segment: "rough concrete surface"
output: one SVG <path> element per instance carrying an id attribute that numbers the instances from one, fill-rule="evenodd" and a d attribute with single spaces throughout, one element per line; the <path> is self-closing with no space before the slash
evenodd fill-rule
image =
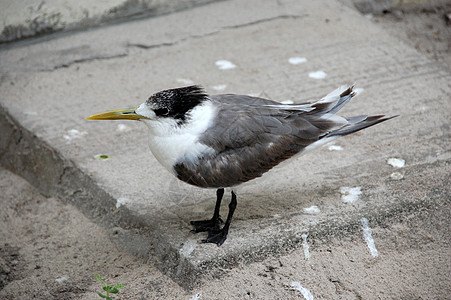
<path id="1" fill-rule="evenodd" d="M 432 295 L 442 298 L 450 292 L 449 259 L 444 253 L 449 252 L 450 148 L 450 69 L 389 34 L 372 21 L 337 1 L 236 1 L 219 2 L 164 16 L 130 22 L 64 36 L 40 43 L 4 49 L 0 52 L 2 117 L 1 164 L 24 177 L 46 195 L 64 200 L 71 208 L 51 197 L 47 205 L 71 211 L 77 208 L 92 220 L 92 231 L 110 236 L 112 255 L 124 256 L 116 264 L 122 266 L 133 256 L 139 257 L 121 274 L 104 264 L 95 265 L 107 274 L 117 273 L 130 287 L 123 297 L 191 297 L 165 277 L 157 274 L 161 271 L 183 287 L 202 291 L 203 298 L 286 298 L 301 297 L 303 290 L 296 292 L 289 287 L 292 281 L 298 282 L 318 298 L 341 299 L 428 298 Z M 323 149 L 296 159 L 239 190 L 237 211 L 228 240 L 222 247 L 198 243 L 203 236 L 190 234 L 189 220 L 209 217 L 214 205 L 214 191 L 196 189 L 179 182 L 164 170 L 149 153 L 146 143 L 146 128 L 139 123 L 111 122 L 87 122 L 84 117 L 97 112 L 140 104 L 152 93 L 162 89 L 194 83 L 201 84 L 211 93 L 228 92 L 259 95 L 280 101 L 289 99 L 301 101 L 321 97 L 338 86 L 355 82 L 364 91 L 343 110 L 343 115 L 366 114 L 401 115 L 393 120 L 337 141 L 344 151 Z M 89 269 L 63 283 L 75 297 L 93 297 L 89 272 L 97 272 L 90 263 L 78 262 Z M 380 255 L 373 258 L 362 236 L 362 218 L 367 219 Z M 339 189 L 346 187 L 361 187 L 362 194 L 354 203 L 343 203 Z M 417 251 L 415 229 L 424 227 L 431 229 L 425 251 Z M 26 240 L 8 243 L 4 251 L 19 254 Z M 305 243 L 302 234 L 307 234 L 312 253 L 310 261 L 302 260 Z M 226 59 L 237 65 L 234 69 L 220 70 L 214 62 Z M 2 292 L 11 297 L 21 284 L 14 279 Z M 389 158 L 405 159 L 406 165 L 398 170 L 387 164 Z M 424 259 L 435 267 L 421 267 L 425 274 L 420 281 L 415 271 Z M 311 78 L 308 73 L 322 71 L 328 75 L 322 79 Z M 288 62 L 292 57 L 305 57 L 308 61 L 298 64 Z M 394 265 L 406 277 L 395 275 L 389 269 Z M 62 294 L 52 281 L 51 295 Z M 109 160 L 97 160 L 99 154 L 109 154 Z M 316 204 L 320 212 L 303 210 Z M 5 196 L 2 205 L 7 205 L 13 198 Z M 88 237 L 83 241 L 90 246 L 94 239 Z M 414 265 L 408 263 L 410 257 L 417 258 Z M 413 289 L 406 286 L 417 279 Z M 141 266 L 144 260 L 152 266 Z"/>
<path id="2" fill-rule="evenodd" d="M 84 0 L 80 1 L 60 0 L 34 1 L 24 0 L 19 0 L 15 1 L 0 1 L 0 8 L 0 43 L 16 41 L 39 36 L 48 35 L 57 32 L 64 32 L 76 30 L 81 30 L 108 24 L 108 23 L 126 21 L 132 19 L 165 14 L 193 7 L 199 5 L 208 3 L 215 0 L 186 0 L 182 1 L 166 0 L 101 0 L 94 1 Z"/>
<path id="3" fill-rule="evenodd" d="M 351 7 L 355 7 L 369 19 L 375 23 L 395 37 L 432 59 L 451 68 L 451 25 L 449 17 L 451 10 L 451 2 L 439 0 L 399 1 L 380 1 L 364 0 L 359 2 L 358 0 L 339 0 Z M 366 10 L 358 3 L 363 4 Z"/>
<path id="4" fill-rule="evenodd" d="M 305 257 L 304 249 L 298 249 L 287 255 L 267 258 L 260 262 L 249 264 L 238 264 L 221 277 L 205 279 L 193 290 L 187 291 L 163 274 L 152 264 L 146 264 L 126 251 L 122 251 L 108 237 L 108 233 L 83 215 L 72 205 L 51 197 L 45 197 L 21 178 L 1 168 L 0 173 L 0 185 L 2 192 L 0 206 L 0 298 L 8 299 L 99 299 L 95 293 L 102 292 L 102 284 L 94 278 L 93 274 L 99 274 L 111 284 L 120 283 L 125 285 L 116 299 L 302 299 L 301 292 L 290 287 L 293 282 L 298 282 L 317 299 L 448 299 L 450 291 L 450 285 L 447 275 L 450 269 L 449 254 L 449 222 L 450 208 L 449 201 L 438 196 L 428 197 L 437 193 L 429 189 L 423 199 L 425 203 L 406 214 L 398 212 L 378 221 L 379 225 L 372 227 L 372 233 L 378 252 L 378 257 L 372 257 L 364 241 L 362 230 L 353 233 L 346 231 L 326 238 L 312 234 L 307 237 L 309 258 Z M 407 191 L 414 180 L 406 180 L 401 185 Z M 424 179 L 435 181 L 433 172 L 426 172 Z"/>

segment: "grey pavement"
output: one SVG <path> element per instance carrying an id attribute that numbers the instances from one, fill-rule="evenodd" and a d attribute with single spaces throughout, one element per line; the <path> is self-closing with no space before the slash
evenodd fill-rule
<path id="1" fill-rule="evenodd" d="M 141 0 L 137 1 L 121 0 L 101 0 L 97 1 L 83 0 L 76 1 L 64 0 L 31 1 L 25 0 L 19 0 L 15 1 L 1 1 L 0 4 L 0 43 L 5 43 L 45 36 L 48 38 L 56 37 L 53 33 L 57 33 L 81 30 L 146 17 L 166 14 L 204 4 L 218 0 L 186 0 L 182 1 L 172 0 Z"/>
<path id="2" fill-rule="evenodd" d="M 358 230 L 362 217 L 368 218 L 370 226 L 400 217 L 404 213 L 450 199 L 450 143 L 451 71 L 387 34 L 353 9 L 335 1 L 235 1 L 217 2 L 168 15 L 119 24 L 66 35 L 40 43 L 5 48 L 0 51 L 1 87 L 1 164 L 30 181 L 44 194 L 57 196 L 76 205 L 81 211 L 112 231 L 111 236 L 124 248 L 154 264 L 184 287 L 192 287 L 200 276 L 220 274 L 240 262 L 250 262 L 289 252 L 302 246 L 302 233 L 308 233 L 311 239 L 324 240 Z M 209 217 L 214 207 L 214 190 L 201 190 L 181 183 L 159 165 L 148 149 L 146 127 L 136 122 L 88 122 L 84 117 L 105 110 L 139 105 L 151 94 L 162 89 L 194 83 L 202 85 L 210 93 L 239 93 L 257 95 L 280 101 L 289 100 L 303 101 L 320 98 L 340 85 L 354 83 L 364 91 L 342 110 L 343 115 L 368 114 L 401 115 L 394 119 L 337 141 L 342 151 L 331 150 L 327 147 L 292 160 L 239 190 L 238 206 L 228 239 L 222 247 L 199 243 L 203 236 L 190 233 L 189 220 Z M 354 203 L 344 203 L 340 193 L 341 187 L 360 187 L 362 194 Z M 405 160 L 405 167 L 395 168 L 386 163 L 391 157 Z M 236 68 L 221 70 L 215 63 L 221 60 L 231 61 Z M 327 74 L 322 80 L 308 75 L 319 70 Z M 305 63 L 291 64 L 289 58 L 306 58 Z M 397 171 L 404 178 L 396 181 L 390 175 Z M 314 205 L 320 210 L 314 213 L 304 209 Z M 98 158 L 102 153 L 110 156 L 106 161 Z"/>

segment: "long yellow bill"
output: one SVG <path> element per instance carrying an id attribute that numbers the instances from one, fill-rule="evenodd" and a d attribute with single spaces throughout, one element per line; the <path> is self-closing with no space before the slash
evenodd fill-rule
<path id="1" fill-rule="evenodd" d="M 133 108 L 121 109 L 109 111 L 97 114 L 92 115 L 86 118 L 88 120 L 110 120 L 125 119 L 136 120 L 140 119 L 144 119 L 147 118 L 137 114 L 136 114 L 135 110 L 139 107 L 135 107 Z"/>

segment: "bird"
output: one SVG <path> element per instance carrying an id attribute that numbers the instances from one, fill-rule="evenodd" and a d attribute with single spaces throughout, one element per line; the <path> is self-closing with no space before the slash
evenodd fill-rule
<path id="1" fill-rule="evenodd" d="M 114 110 L 92 115 L 85 119 L 92 120 L 111 120 L 124 119 L 141 121 L 149 128 L 149 148 L 161 165 L 180 180 L 191 185 L 202 188 L 216 189 L 216 202 L 213 215 L 211 219 L 190 222 L 193 227 L 192 232 L 207 232 L 207 237 L 201 241 L 221 246 L 227 238 L 232 219 L 237 205 L 236 187 L 244 183 L 259 177 L 283 161 L 305 153 L 338 138 L 358 131 L 393 118 L 382 115 L 363 115 L 343 117 L 336 114 L 356 93 L 351 86 L 342 86 L 319 100 L 309 102 L 286 104 L 263 98 L 245 95 L 229 94 L 209 95 L 198 84 L 159 91 L 153 94 L 143 103 L 136 107 Z M 227 217 L 224 223 L 220 216 L 220 209 L 225 187 L 231 189 L 231 199 Z"/>

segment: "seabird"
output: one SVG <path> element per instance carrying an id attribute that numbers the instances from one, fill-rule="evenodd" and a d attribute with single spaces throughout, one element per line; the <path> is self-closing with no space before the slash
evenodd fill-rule
<path id="1" fill-rule="evenodd" d="M 115 110 L 93 115 L 86 119 L 93 120 L 107 120 L 126 119 L 142 121 L 149 129 L 149 145 L 154 156 L 168 171 L 184 182 L 202 188 L 215 188 L 217 197 L 213 216 L 210 220 L 192 221 L 193 232 L 208 232 L 208 236 L 203 242 L 214 243 L 220 246 L 226 239 L 234 212 L 237 205 L 237 198 L 233 188 L 243 183 L 259 177 L 283 161 L 306 152 L 342 136 L 347 135 L 392 118 L 383 115 L 371 116 L 364 115 L 349 117 L 342 117 L 334 114 L 340 109 L 355 95 L 352 87 L 340 87 L 320 100 L 309 103 L 282 104 L 274 101 L 261 98 L 235 94 L 207 95 L 200 86 L 188 86 L 158 92 L 152 95 L 148 100 L 137 107 Z M 232 188 L 228 214 L 224 226 L 220 228 L 222 221 L 219 214 L 224 188 Z"/>

